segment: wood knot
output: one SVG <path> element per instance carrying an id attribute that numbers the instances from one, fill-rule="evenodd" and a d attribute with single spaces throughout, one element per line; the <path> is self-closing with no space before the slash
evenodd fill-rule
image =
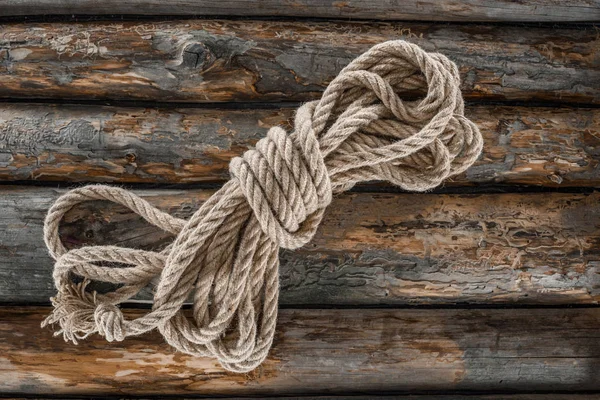
<path id="1" fill-rule="evenodd" d="M 192 43 L 186 45 L 182 51 L 181 62 L 180 66 L 189 69 L 200 70 L 204 70 L 212 65 L 216 58 L 210 49 L 201 43 Z"/>
<path id="2" fill-rule="evenodd" d="M 134 153 L 127 153 L 125 156 L 125 158 L 126 162 L 130 164 L 135 162 L 137 158 L 136 154 Z"/>

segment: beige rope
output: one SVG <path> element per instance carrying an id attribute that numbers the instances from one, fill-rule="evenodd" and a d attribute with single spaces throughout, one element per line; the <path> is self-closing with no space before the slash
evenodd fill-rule
<path id="1" fill-rule="evenodd" d="M 239 372 L 251 371 L 265 359 L 272 344 L 277 319 L 279 247 L 293 249 L 303 246 L 311 240 L 333 195 L 347 190 L 358 182 L 376 180 L 388 181 L 406 190 L 423 191 L 433 188 L 450 176 L 463 172 L 476 160 L 483 146 L 479 129 L 465 117 L 457 67 L 443 55 L 426 53 L 416 45 L 401 41 L 390 41 L 376 46 L 350 63 L 328 86 L 320 100 L 307 103 L 297 110 L 293 134 L 274 126 L 256 147 L 230 162 L 231 180 L 202 205 L 189 220 L 178 219 L 155 208 L 134 194 L 120 188 L 96 185 L 75 189 L 60 197 L 50 209 L 45 222 L 45 240 L 51 255 L 56 261 L 53 275 L 58 293 L 52 300 L 55 309 L 42 325 L 58 323 L 64 339 L 75 342 L 97 332 L 109 341 L 119 340 L 157 328 L 168 343 L 178 350 L 192 355 L 216 357 L 226 369 Z M 79 203 L 91 200 L 109 200 L 127 207 L 150 223 L 176 236 L 174 242 L 161 253 L 111 246 L 96 246 L 67 250 L 59 238 L 58 227 L 65 213 Z M 159 277 L 152 310 L 138 319 L 126 320 L 117 306 L 149 284 L 154 277 Z M 90 279 L 123 285 L 119 289 L 105 294 L 91 293 L 84 288 Z M 397 92 L 427 92 L 423 99 L 414 101 L 401 101 Z M 193 297 L 193 319 L 186 318 L 180 308 L 191 293 Z M 72 274 L 84 277 L 84 282 L 75 285 Z M 108 267 L 106 263 L 122 263 L 125 267 Z"/>

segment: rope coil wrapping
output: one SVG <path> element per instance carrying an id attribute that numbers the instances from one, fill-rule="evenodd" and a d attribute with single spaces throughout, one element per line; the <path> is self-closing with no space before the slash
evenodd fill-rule
<path id="1" fill-rule="evenodd" d="M 438 185 L 445 179 L 466 170 L 480 156 L 482 137 L 476 125 L 464 117 L 464 106 L 459 87 L 460 81 L 456 65 L 439 53 L 427 53 L 416 45 L 401 41 L 390 41 L 375 46 L 345 67 L 326 89 L 321 99 L 304 104 L 297 111 L 292 134 L 276 126 L 251 150 L 230 162 L 231 179 L 186 221 L 160 211 L 141 198 L 123 189 L 99 185 L 92 185 L 72 190 L 59 198 L 49 211 L 45 221 L 45 241 L 55 262 L 53 276 L 58 293 L 52 300 L 54 309 L 42 325 L 59 323 L 61 329 L 56 332 L 74 343 L 96 332 L 113 342 L 158 328 L 168 343 L 180 351 L 196 356 L 214 356 L 228 370 L 242 372 L 253 370 L 265 359 L 273 341 L 277 319 L 279 247 L 295 250 L 311 240 L 333 195 L 347 190 L 359 182 L 375 180 L 387 181 L 411 191 L 425 191 Z M 125 206 L 152 224 L 177 237 L 164 251 L 156 252 L 112 246 L 93 246 L 67 250 L 59 238 L 58 229 L 63 216 L 77 204 L 91 200 L 108 200 Z M 118 306 L 149 284 L 153 278 L 158 278 L 152 311 L 136 319 L 126 320 Z M 90 280 L 121 284 L 117 290 L 103 294 L 85 290 Z M 397 92 L 426 91 L 425 97 L 415 101 L 401 101 Z M 192 319 L 184 316 L 181 307 L 191 294 L 193 298 Z M 81 283 L 73 283 L 72 274 L 85 278 Z M 122 269 L 106 263 L 126 264 Z"/>

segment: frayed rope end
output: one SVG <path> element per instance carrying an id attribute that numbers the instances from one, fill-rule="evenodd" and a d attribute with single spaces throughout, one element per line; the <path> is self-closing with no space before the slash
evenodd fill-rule
<path id="1" fill-rule="evenodd" d="M 60 329 L 54 332 L 54 336 L 62 335 L 65 341 L 77 344 L 79 340 L 85 339 L 94 333 L 98 333 L 110 341 L 120 341 L 124 340 L 123 323 L 123 318 L 119 308 L 111 304 L 105 304 L 97 302 L 97 292 L 87 292 L 86 288 L 90 281 L 86 279 L 79 283 L 71 283 L 63 286 L 57 296 L 51 299 L 54 309 L 50 315 L 42 321 L 41 328 L 59 323 Z"/>

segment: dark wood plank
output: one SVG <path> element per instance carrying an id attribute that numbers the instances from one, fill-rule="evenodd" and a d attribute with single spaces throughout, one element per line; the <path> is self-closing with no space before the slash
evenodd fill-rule
<path id="1" fill-rule="evenodd" d="M 333 305 L 497 303 L 550 304 L 596 304 L 600 298 L 600 192 L 588 195 L 564 193 L 461 195 L 352 193 L 340 196 L 331 206 L 321 227 L 312 242 L 300 250 L 281 252 L 281 305 Z M 46 302 L 55 293 L 51 278 L 52 264 L 42 240 L 42 222 L 48 207 L 62 191 L 48 188 L 3 187 L 0 201 L 0 302 Z M 149 226 L 122 208 L 96 201 L 72 210 L 61 231 L 64 241 L 70 246 L 106 244 L 157 249 L 171 240 L 169 236 Z M 152 190 L 138 192 L 160 208 L 186 218 L 211 194 L 207 191 Z M 138 297 L 138 301 L 149 301 L 153 296 L 147 290 Z"/>
<path id="2" fill-rule="evenodd" d="M 130 0 L 126 1 L 106 0 L 101 2 L 90 0 L 9 0 L 0 10 L 0 16 L 59 14 L 123 14 L 146 15 L 174 15 L 261 16 L 378 19 L 390 20 L 461 21 L 471 22 L 475 21 L 568 22 L 600 21 L 600 3 L 596 0 L 571 0 L 561 1 L 529 0 L 525 2 L 515 2 L 508 0 L 467 0 L 459 3 L 448 0 L 441 1 L 431 0 L 408 0 L 400 2 L 395 1 L 373 0 L 366 2 L 359 0 L 333 1 L 313 0 L 296 0 L 292 2 L 283 2 L 276 0 L 228 0 L 216 2 L 205 0 L 172 0 L 168 2 L 156 0 Z"/>
<path id="3" fill-rule="evenodd" d="M 269 395 L 371 393 L 430 391 L 446 392 L 452 390 L 489 392 L 500 391 L 579 391 L 600 389 L 600 309 L 462 310 L 282 310 L 278 323 L 278 333 L 269 358 L 257 370 L 245 375 L 225 372 L 211 359 L 197 358 L 173 352 L 156 333 L 127 339 L 120 343 L 109 343 L 96 334 L 76 346 L 53 337 L 49 329 L 40 329 L 39 323 L 49 310 L 45 308 L 0 308 L 0 389 L 3 393 L 117 395 Z M 140 313 L 127 313 L 130 318 Z"/>
<path id="4" fill-rule="evenodd" d="M 532 100 L 598 104 L 600 100 L 600 69 L 596 58 L 600 41 L 597 30 L 590 27 L 578 29 L 411 23 L 356 23 L 199 20 L 183 20 L 171 22 L 107 22 L 50 24 L 36 23 L 3 25 L 0 43 L 0 98 L 94 99 L 206 102 L 237 101 L 302 101 L 319 97 L 323 89 L 349 61 L 377 43 L 392 39 L 404 39 L 417 43 L 427 50 L 442 52 L 459 65 L 463 81 L 462 89 L 466 98 L 472 100 Z"/>
<path id="5" fill-rule="evenodd" d="M 87 106 L 4 104 L 0 110 L 0 180 L 8 180 L 176 183 L 222 182 L 228 178 L 228 163 L 231 158 L 240 154 L 266 134 L 269 127 L 281 125 L 290 130 L 289 121 L 293 118 L 294 108 L 238 110 L 185 108 L 173 110 Z M 464 174 L 447 182 L 448 187 L 477 184 L 519 184 L 555 187 L 600 187 L 600 137 L 600 109 L 471 106 L 466 113 L 479 125 L 485 140 L 483 153 L 478 162 Z"/>

